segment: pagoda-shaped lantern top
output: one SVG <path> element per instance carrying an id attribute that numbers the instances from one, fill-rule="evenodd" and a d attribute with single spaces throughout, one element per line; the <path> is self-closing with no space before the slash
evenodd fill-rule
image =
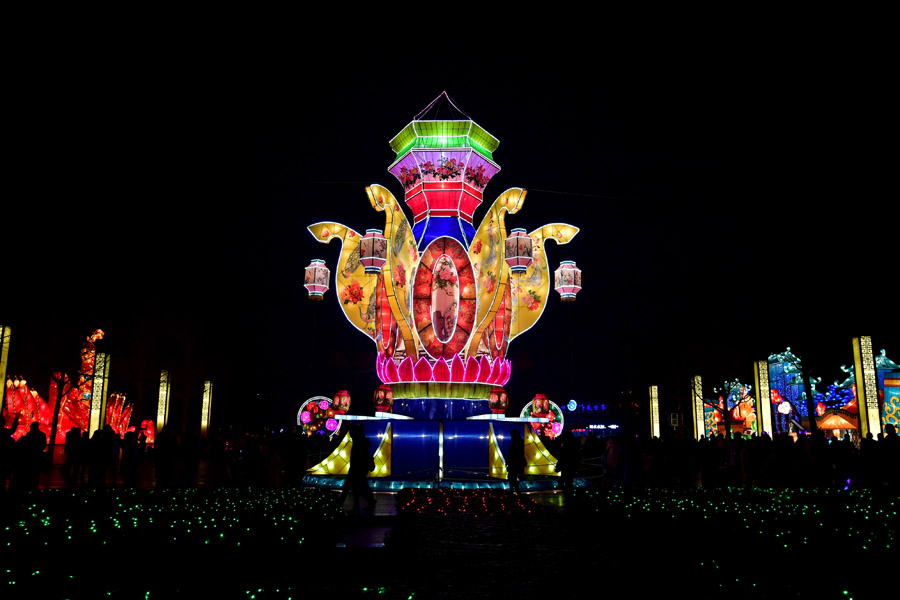
<path id="1" fill-rule="evenodd" d="M 322 300 L 323 295 L 329 288 L 328 282 L 330 271 L 326 266 L 324 260 L 318 259 L 313 259 L 309 265 L 305 268 L 305 281 L 304 286 L 309 291 L 309 300 Z"/>
<path id="2" fill-rule="evenodd" d="M 525 273 L 533 261 L 533 239 L 527 234 L 525 229 L 519 228 L 515 228 L 505 240 L 505 259 L 512 273 Z"/>
<path id="3" fill-rule="evenodd" d="M 366 273 L 379 273 L 387 260 L 387 240 L 380 229 L 367 229 L 366 233 L 360 242 L 360 261 Z"/>
<path id="4" fill-rule="evenodd" d="M 482 201 L 485 186 L 501 168 L 492 160 L 492 154 L 499 145 L 499 141 L 477 124 L 450 99 L 446 92 L 442 93 L 389 142 L 398 159 L 387 169 L 403 184 L 405 199 L 414 216 L 413 235 L 420 248 L 424 248 L 432 240 L 442 236 L 453 237 L 468 247 L 476 233 L 472 220 L 474 212 Z"/>
<path id="5" fill-rule="evenodd" d="M 555 272 L 555 289 L 561 294 L 561 299 L 568 302 L 575 301 L 576 295 L 582 288 L 582 272 L 576 265 L 574 261 L 562 261 L 559 268 Z"/>

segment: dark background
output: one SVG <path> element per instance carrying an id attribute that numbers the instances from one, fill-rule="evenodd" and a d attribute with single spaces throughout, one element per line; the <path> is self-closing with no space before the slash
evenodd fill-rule
<path id="1" fill-rule="evenodd" d="M 368 45 L 350 58 L 301 43 L 281 53 L 257 57 L 200 45 L 182 51 L 80 44 L 15 63 L 12 70 L 7 125 L 9 182 L 0 211 L 0 323 L 14 327 L 8 373 L 24 375 L 44 396 L 52 368 L 77 372 L 79 344 L 96 327 L 107 331 L 99 349 L 111 353 L 111 386 L 139 403 L 142 418 L 154 418 L 159 369 L 168 367 L 174 381 L 174 418 L 198 422 L 203 379 L 214 380 L 213 425 L 289 427 L 302 400 L 346 388 L 354 396 L 354 412 L 371 412 L 371 392 L 377 385 L 374 346 L 344 320 L 333 289 L 320 304 L 308 301 L 301 274 L 312 257 L 335 265 L 340 245 L 319 246 L 304 228 L 325 219 L 356 228 L 383 227 L 383 217 L 370 208 L 364 187 L 377 182 L 401 196 L 401 186 L 385 170 L 394 157 L 387 142 L 442 90 L 502 143 L 493 156 L 502 169 L 489 185 L 475 224 L 495 197 L 513 185 L 530 190 L 524 206 L 506 224 L 531 230 L 548 222 L 570 222 L 582 229 L 571 245 L 548 248 L 551 269 L 561 260 L 577 260 L 586 285 L 574 304 L 562 304 L 555 291 L 539 325 L 510 344 L 512 406 L 517 410 L 538 391 L 557 401 L 614 402 L 626 388 L 645 406 L 646 385 L 660 384 L 664 415 L 687 403 L 690 376 L 702 374 L 707 395 L 728 378 L 752 383 L 752 363 L 790 346 L 825 383 L 844 378 L 838 365 L 852 363 L 851 336 L 872 334 L 875 347 L 899 361 L 896 297 L 898 215 L 895 186 L 887 178 L 895 169 L 896 112 L 877 50 L 801 41 L 794 44 L 736 44 L 685 51 L 678 45 L 525 49 L 501 44 L 476 52 L 407 54 Z"/>

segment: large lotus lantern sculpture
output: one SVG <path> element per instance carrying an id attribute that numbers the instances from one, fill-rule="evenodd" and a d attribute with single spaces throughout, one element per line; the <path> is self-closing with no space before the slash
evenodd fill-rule
<path id="1" fill-rule="evenodd" d="M 389 143 L 398 156 L 388 170 L 400 181 L 413 220 L 408 220 L 402 206 L 388 189 L 376 184 L 366 188 L 370 205 L 385 216 L 384 231 L 368 230 L 364 235 L 338 222 L 320 222 L 307 228 L 321 244 L 337 240 L 343 245 L 333 279 L 339 302 L 349 322 L 376 344 L 375 370 L 382 383 L 390 385 L 395 399 L 436 398 L 484 401 L 484 412 L 491 390 L 508 382 L 512 370 L 507 355 L 509 343 L 535 325 L 547 305 L 552 282 L 546 253 L 548 241 L 566 245 L 579 231 L 576 226 L 554 223 L 530 231 L 515 229 L 507 237 L 506 216 L 520 212 L 527 192 L 519 187 L 506 190 L 488 207 L 478 228 L 473 222 L 474 213 L 483 200 L 484 187 L 501 168 L 492 160 L 499 141 L 469 118 L 443 93 Z M 325 265 L 307 267 L 307 282 L 312 267 L 317 277 Z"/>

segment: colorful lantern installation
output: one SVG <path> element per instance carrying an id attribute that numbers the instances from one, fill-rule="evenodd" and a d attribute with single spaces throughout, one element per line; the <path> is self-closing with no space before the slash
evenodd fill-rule
<path id="1" fill-rule="evenodd" d="M 555 272 L 555 289 L 560 293 L 562 301 L 571 302 L 575 301 L 576 295 L 582 288 L 582 272 L 576 265 L 574 261 L 562 261 L 559 268 Z"/>
<path id="2" fill-rule="evenodd" d="M 520 274 L 525 273 L 533 261 L 533 241 L 523 228 L 515 228 L 505 240 L 505 261 L 509 265 L 511 273 Z"/>
<path id="3" fill-rule="evenodd" d="M 329 289 L 328 280 L 330 275 L 330 271 L 325 264 L 324 260 L 318 259 L 313 259 L 309 265 L 305 268 L 305 281 L 304 286 L 309 291 L 309 300 L 322 300 L 324 293 Z"/>
<path id="4" fill-rule="evenodd" d="M 360 262 L 364 268 L 364 272 L 371 274 L 379 273 L 384 265 L 387 261 L 387 240 L 380 229 L 367 229 L 365 235 L 360 242 Z"/>
<path id="5" fill-rule="evenodd" d="M 334 416 L 339 413 L 332 405 L 332 400 L 322 396 L 316 396 L 305 401 L 301 406 L 298 412 L 297 422 L 298 426 L 302 426 L 304 431 L 308 435 L 316 434 L 332 436 L 340 429 L 340 422 Z M 349 394 L 347 400 L 349 407 Z"/>
<path id="6" fill-rule="evenodd" d="M 532 421 L 531 424 L 537 434 L 553 439 L 562 433 L 564 426 L 564 419 L 563 414 L 559 406 L 550 400 L 543 394 L 537 394 L 532 401 L 527 404 L 520 413 L 520 417 L 528 418 L 531 417 L 547 419 L 547 422 Z"/>
<path id="7" fill-rule="evenodd" d="M 391 413 L 393 406 L 393 392 L 390 386 L 383 384 L 376 389 L 374 396 L 374 404 L 376 412 Z"/>
<path id="8" fill-rule="evenodd" d="M 494 387 L 491 391 L 489 397 L 489 403 L 491 410 L 494 414 L 504 414 L 508 406 L 508 393 L 501 387 Z"/>

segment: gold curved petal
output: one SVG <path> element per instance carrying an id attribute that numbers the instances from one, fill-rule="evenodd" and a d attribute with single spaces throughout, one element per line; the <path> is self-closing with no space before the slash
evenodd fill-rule
<path id="1" fill-rule="evenodd" d="M 418 337 L 414 335 L 410 324 L 412 320 L 410 316 L 410 301 L 413 284 L 413 270 L 418 263 L 418 252 L 412 230 L 401 207 L 391 192 L 382 186 L 374 184 L 366 188 L 371 205 L 377 210 L 385 212 L 386 220 L 384 235 L 389 241 L 389 250 L 386 263 L 383 268 L 385 292 L 400 334 L 404 341 L 407 355 L 418 356 Z"/>
<path id="2" fill-rule="evenodd" d="M 546 242 L 553 241 L 560 245 L 569 243 L 580 230 L 575 226 L 557 223 L 546 225 L 530 233 L 533 240 L 533 262 L 523 274 L 513 277 L 513 310 L 510 336 L 511 340 L 533 327 L 545 309 L 552 289 L 546 249 Z"/>
<path id="3" fill-rule="evenodd" d="M 466 356 L 475 356 L 484 333 L 497 311 L 505 294 L 510 272 L 504 256 L 504 241 L 507 235 L 505 220 L 506 213 L 514 214 L 519 211 L 524 201 L 527 191 L 521 188 L 510 188 L 501 194 L 494 202 L 486 213 L 469 248 L 469 255 L 475 276 L 477 291 L 477 305 L 475 321 L 477 325 L 470 338 L 466 348 Z"/>
<path id="4" fill-rule="evenodd" d="M 375 341 L 375 323 L 376 293 L 379 274 L 366 274 L 359 260 L 359 254 L 361 235 L 351 228 L 336 222 L 320 222 L 307 227 L 311 234 L 321 243 L 327 244 L 336 239 L 341 241 L 342 248 L 337 266 L 334 270 L 335 293 L 346 317 L 352 325 Z"/>

